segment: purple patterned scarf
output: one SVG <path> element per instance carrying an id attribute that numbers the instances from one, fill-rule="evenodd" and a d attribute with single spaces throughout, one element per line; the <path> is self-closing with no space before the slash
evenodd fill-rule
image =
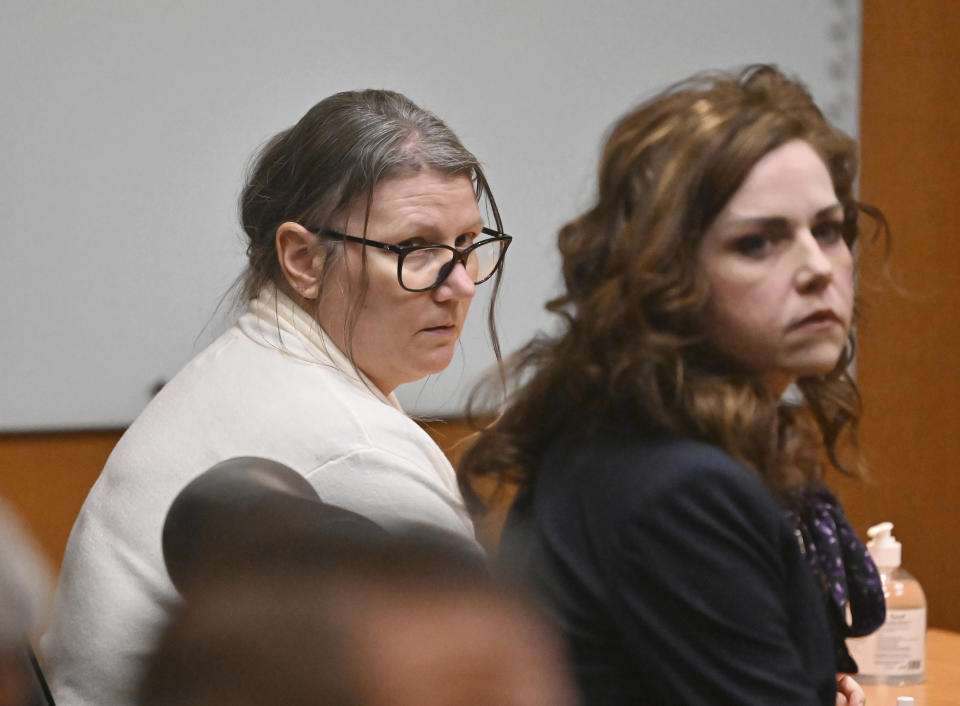
<path id="1" fill-rule="evenodd" d="M 845 638 L 864 636 L 876 630 L 884 622 L 886 610 L 880 577 L 871 557 L 846 518 L 841 504 L 829 490 L 821 486 L 808 486 L 795 493 L 788 502 L 788 510 L 793 522 L 800 547 L 822 588 L 835 649 L 838 672 L 857 673 L 857 665 L 846 649 Z"/>

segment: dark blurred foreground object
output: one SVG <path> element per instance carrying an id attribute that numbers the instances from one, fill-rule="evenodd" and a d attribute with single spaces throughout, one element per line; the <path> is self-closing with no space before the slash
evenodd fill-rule
<path id="1" fill-rule="evenodd" d="M 265 459 L 240 458 L 219 464 L 187 486 L 171 507 L 164 529 L 164 554 L 170 573 L 186 600 L 176 610 L 144 675 L 139 703 L 143 706 L 251 706 L 255 704 L 409 706 L 496 704 L 500 706 L 560 706 L 573 703 L 558 641 L 515 593 L 494 582 L 481 559 L 458 537 L 422 527 L 390 535 L 365 518 L 321 502 L 292 470 Z"/>
<path id="2" fill-rule="evenodd" d="M 305 545 L 344 535 L 355 537 L 386 536 L 385 531 L 369 519 L 340 507 L 323 503 L 309 482 L 301 475 L 283 464 L 269 459 L 248 456 L 229 459 L 215 465 L 185 486 L 172 503 L 164 523 L 162 540 L 164 560 L 174 585 L 183 594 L 191 582 L 222 565 L 235 566 L 239 563 L 256 561 L 262 554 L 301 556 L 307 549 Z"/>
<path id="3" fill-rule="evenodd" d="M 54 704 L 31 645 L 33 635 L 45 617 L 49 606 L 52 589 L 52 576 L 40 550 L 13 513 L 0 500 L 0 706 L 46 706 Z"/>

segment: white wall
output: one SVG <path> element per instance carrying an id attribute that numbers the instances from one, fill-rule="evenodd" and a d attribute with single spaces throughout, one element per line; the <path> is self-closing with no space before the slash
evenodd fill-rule
<path id="1" fill-rule="evenodd" d="M 444 0 L 332 2 L 328 0 L 75 0 L 68 2 L 5 0 L 0 13 L 0 172 L 0 284 L 0 430 L 123 426 L 148 402 L 153 382 L 169 378 L 225 325 L 216 303 L 243 267 L 243 247 L 235 214 L 244 166 L 259 143 L 296 121 L 315 101 L 340 89 L 374 87 L 397 89 L 444 118 L 484 163 L 513 242 L 501 297 L 501 337 L 505 352 L 517 348 L 536 330 L 553 328 L 541 305 L 556 292 L 559 272 L 552 240 L 558 227 L 589 202 L 598 149 L 608 124 L 639 99 L 697 70 L 772 61 L 805 80 L 832 117 L 850 133 L 857 125 L 860 5 L 857 0 L 590 0 Z M 492 360 L 478 295 L 459 354 L 447 372 L 399 391 L 407 407 L 422 414 L 456 414 L 467 386 Z"/>

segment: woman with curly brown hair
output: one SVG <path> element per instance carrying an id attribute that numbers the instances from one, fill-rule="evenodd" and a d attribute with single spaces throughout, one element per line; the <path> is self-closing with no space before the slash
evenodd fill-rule
<path id="1" fill-rule="evenodd" d="M 849 678 L 836 685 L 835 672 L 856 670 L 843 648 L 843 636 L 868 632 L 883 620 L 883 606 L 875 570 L 832 495 L 821 484 L 827 463 L 848 474 L 862 474 L 855 441 L 860 399 L 850 372 L 854 315 L 854 247 L 861 230 L 861 214 L 882 215 L 855 200 L 856 144 L 829 124 L 802 85 L 769 66 L 754 66 L 737 75 L 708 74 L 680 83 L 625 115 L 613 128 L 602 154 L 596 203 L 559 233 L 566 291 L 547 306 L 563 318 L 564 328 L 556 337 L 535 339 L 513 359 L 514 388 L 506 408 L 466 455 L 461 468 L 464 489 L 478 476 L 493 476 L 520 486 L 504 532 L 503 560 L 530 573 L 570 642 L 585 703 L 833 704 L 836 699 L 859 704 L 864 694 Z M 852 625 L 843 613 L 848 603 L 854 608 Z M 793 382 L 798 394 L 783 396 Z"/>

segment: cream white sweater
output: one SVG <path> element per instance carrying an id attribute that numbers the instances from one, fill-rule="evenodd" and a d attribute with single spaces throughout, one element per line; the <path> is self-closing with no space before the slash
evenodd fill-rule
<path id="1" fill-rule="evenodd" d="M 118 706 L 131 704 L 141 669 L 176 597 L 162 560 L 161 533 L 166 511 L 176 495 L 190 480 L 214 464 L 230 457 L 248 455 L 272 458 L 304 474 L 324 500 L 358 512 L 388 528 L 400 522 L 423 522 L 454 532 L 474 543 L 473 529 L 457 487 L 454 471 L 442 452 L 416 423 L 404 414 L 394 395 L 386 396 L 360 376 L 315 322 L 286 296 L 272 288 L 262 292 L 236 324 L 190 362 L 156 396 L 121 438 L 81 509 L 69 539 L 56 592 L 53 622 L 41 642 L 44 664 L 58 706 Z"/>

